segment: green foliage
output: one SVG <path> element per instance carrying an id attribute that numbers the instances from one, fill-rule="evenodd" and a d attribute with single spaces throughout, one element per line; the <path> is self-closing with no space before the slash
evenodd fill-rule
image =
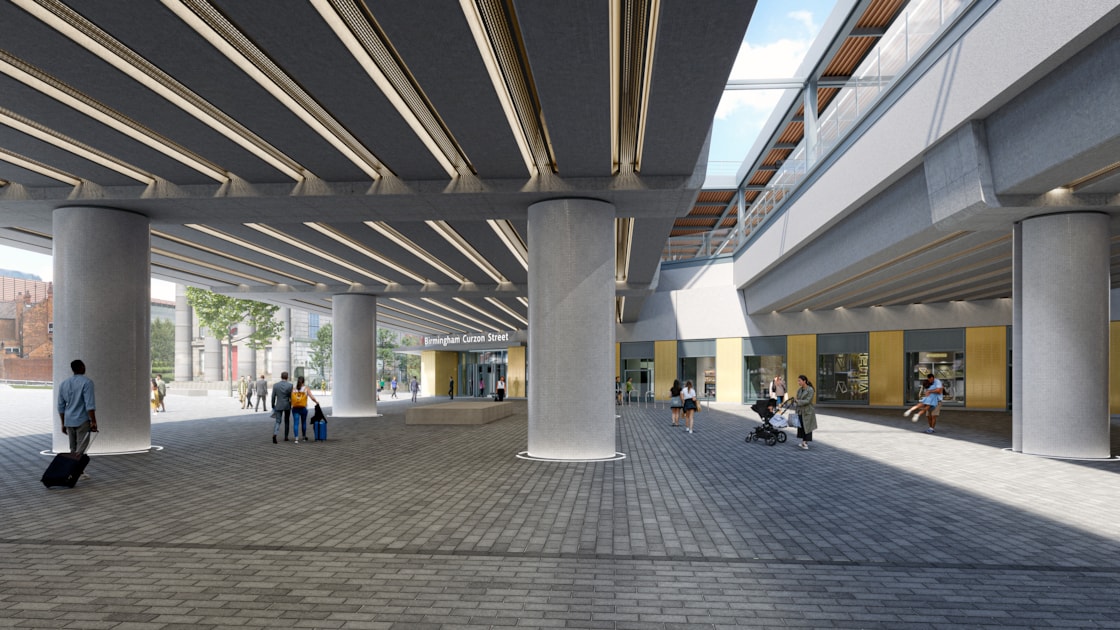
<path id="1" fill-rule="evenodd" d="M 202 289 L 186 287 L 188 301 L 198 316 L 200 325 L 208 329 L 212 335 L 220 339 L 227 339 L 231 342 L 246 340 L 249 347 L 255 349 L 263 349 L 273 341 L 279 339 L 283 328 L 282 322 L 276 321 L 273 317 L 279 307 L 251 300 L 246 300 L 218 294 Z M 235 338 L 231 332 L 235 325 L 244 322 L 252 327 L 252 333 Z"/>
<path id="2" fill-rule="evenodd" d="M 396 373 L 397 363 L 396 353 L 394 351 L 398 344 L 398 337 L 396 333 L 387 329 L 381 328 L 377 328 L 377 356 L 382 364 L 382 368 L 380 376 L 388 380 Z"/>
<path id="3" fill-rule="evenodd" d="M 333 332 L 331 324 L 325 324 L 319 328 L 315 339 L 310 345 L 310 351 L 309 360 L 322 378 L 317 378 L 315 382 L 323 381 L 317 388 L 313 383 L 312 389 L 325 389 L 325 377 L 328 367 L 332 365 L 333 357 Z"/>
<path id="4" fill-rule="evenodd" d="M 171 321 L 161 318 L 152 322 L 150 329 L 150 353 L 153 373 L 156 373 L 156 366 L 174 365 L 174 325 Z"/>

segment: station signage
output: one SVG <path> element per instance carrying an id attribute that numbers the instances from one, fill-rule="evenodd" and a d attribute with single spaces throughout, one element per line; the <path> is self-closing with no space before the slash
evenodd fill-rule
<path id="1" fill-rule="evenodd" d="M 497 332 L 466 332 L 428 336 L 423 336 L 423 347 L 441 347 L 454 346 L 458 348 L 467 347 L 492 346 L 493 344 L 512 343 L 520 341 L 522 336 L 519 331 L 501 331 Z"/>

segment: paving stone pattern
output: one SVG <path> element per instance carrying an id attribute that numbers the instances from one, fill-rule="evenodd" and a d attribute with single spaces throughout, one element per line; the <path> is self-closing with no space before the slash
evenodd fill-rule
<path id="1" fill-rule="evenodd" d="M 0 503 L 0 628 L 164 629 L 177 628 L 663 628 L 848 627 L 852 628 L 1025 627 L 1120 628 L 1120 463 L 1059 461 L 1010 453 L 1010 414 L 945 410 L 936 435 L 926 435 L 897 410 L 823 409 L 811 451 L 795 449 L 796 438 L 773 447 L 742 440 L 758 419 L 743 405 L 714 405 L 697 416 L 695 434 L 671 427 L 664 405 L 620 406 L 617 443 L 627 460 L 601 463 L 544 463 L 516 459 L 526 443 L 526 409 L 519 400 L 515 416 L 484 426 L 404 426 L 408 399 L 381 402 L 379 418 L 330 420 L 327 443 L 272 443 L 268 414 L 242 411 L 228 398 L 169 397 L 169 413 L 153 416 L 152 441 L 165 450 L 140 455 L 95 457 L 78 488 L 45 490 L 38 480 L 47 463 L 49 393 L 0 388 Z M 1113 453 L 1120 453 L 1120 431 L 1113 425 Z"/>

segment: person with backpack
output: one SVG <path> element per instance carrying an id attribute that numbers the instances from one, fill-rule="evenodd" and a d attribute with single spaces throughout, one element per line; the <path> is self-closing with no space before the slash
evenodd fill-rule
<path id="1" fill-rule="evenodd" d="M 305 385 L 305 378 L 301 375 L 297 380 L 296 384 L 291 394 L 292 420 L 295 445 L 300 442 L 301 428 L 305 443 L 308 439 L 307 426 L 308 411 L 307 406 L 309 397 L 312 402 L 318 403 L 317 399 L 313 396 L 309 387 Z"/>

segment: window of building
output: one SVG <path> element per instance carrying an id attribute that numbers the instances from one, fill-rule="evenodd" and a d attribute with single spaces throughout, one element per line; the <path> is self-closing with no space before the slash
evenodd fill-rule
<path id="1" fill-rule="evenodd" d="M 309 327 L 309 337 L 312 339 L 316 339 L 320 327 L 319 314 L 315 313 L 309 313 L 308 325 Z"/>

